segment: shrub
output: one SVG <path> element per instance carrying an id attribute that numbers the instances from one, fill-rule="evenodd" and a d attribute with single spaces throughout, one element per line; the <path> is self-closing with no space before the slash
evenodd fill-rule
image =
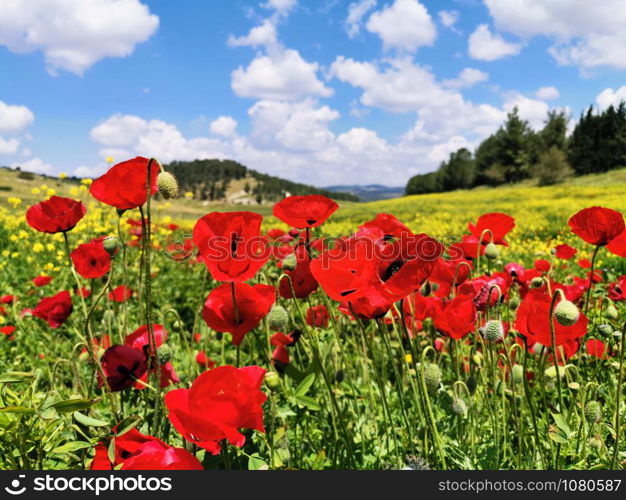
<path id="1" fill-rule="evenodd" d="M 552 147 L 547 151 L 540 155 L 538 163 L 532 167 L 532 175 L 537 179 L 540 186 L 552 185 L 563 181 L 573 174 L 573 170 L 568 163 L 564 152 L 556 147 Z"/>

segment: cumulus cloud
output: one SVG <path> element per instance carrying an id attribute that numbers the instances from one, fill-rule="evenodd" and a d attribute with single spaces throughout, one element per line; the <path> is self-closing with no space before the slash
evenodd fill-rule
<path id="1" fill-rule="evenodd" d="M 81 75 L 96 62 L 106 57 L 125 57 L 132 53 L 136 45 L 145 41 L 155 32 L 159 24 L 159 18 L 150 12 L 147 6 L 136 0 L 82 0 L 78 2 L 71 0 L 2 0 L 0 11 L 0 45 L 4 45 L 10 51 L 16 53 L 26 53 L 41 51 L 44 55 L 48 71 L 53 74 L 63 70 Z"/>
<path id="2" fill-rule="evenodd" d="M 209 125 L 210 130 L 213 134 L 225 137 L 231 137 L 236 135 L 236 129 L 238 124 L 236 120 L 229 116 L 220 116 Z"/>
<path id="3" fill-rule="evenodd" d="M 41 174 L 49 175 L 53 174 L 55 170 L 53 165 L 49 164 L 38 158 L 34 158 L 24 162 L 18 162 L 11 165 L 14 169 L 19 167 L 22 171 L 26 171 Z"/>
<path id="4" fill-rule="evenodd" d="M 522 48 L 521 43 L 513 43 L 505 41 L 500 35 L 491 33 L 487 24 L 480 24 L 477 28 L 471 35 L 469 39 L 469 55 L 474 59 L 486 61 L 492 61 L 513 55 L 519 54 Z"/>
<path id="5" fill-rule="evenodd" d="M 414 52 L 420 47 L 432 45 L 436 39 L 437 31 L 430 15 L 425 7 L 418 0 L 396 0 L 393 4 L 387 5 L 380 11 L 373 12 L 366 25 L 367 30 L 378 35 L 382 39 L 385 50 L 397 49 L 401 51 Z"/>
<path id="6" fill-rule="evenodd" d="M 15 133 L 20 132 L 30 125 L 34 120 L 34 115 L 30 109 L 22 105 L 10 105 L 0 100 L 0 133 L 4 134 L 9 133 Z"/>
<path id="7" fill-rule="evenodd" d="M 256 48 L 262 46 L 270 47 L 278 44 L 276 25 L 270 20 L 266 20 L 260 25 L 252 28 L 247 36 L 237 37 L 230 35 L 228 41 L 228 45 L 232 47 L 245 46 L 250 46 Z"/>
<path id="8" fill-rule="evenodd" d="M 480 70 L 473 68 L 464 68 L 459 74 L 457 78 L 443 81 L 443 84 L 448 87 L 453 88 L 464 88 L 471 87 L 477 84 L 489 80 L 489 74 Z"/>
<path id="9" fill-rule="evenodd" d="M 541 100 L 551 100 L 558 99 L 560 95 L 559 90 L 552 86 L 548 86 L 546 87 L 540 87 L 535 94 L 536 97 Z"/>
<path id="10" fill-rule="evenodd" d="M 535 36 L 547 36 L 554 42 L 549 51 L 559 64 L 576 65 L 584 70 L 604 66 L 622 69 L 626 68 L 626 11 L 623 0 L 604 0 L 600 2 L 591 2 L 587 0 L 484 0 L 498 29 L 528 39 Z"/>
<path id="11" fill-rule="evenodd" d="M 362 21 L 365 16 L 376 4 L 376 0 L 359 0 L 359 1 L 351 3 L 348 8 L 348 16 L 345 23 L 346 30 L 350 38 L 353 38 L 359 34 Z"/>
<path id="12" fill-rule="evenodd" d="M 10 155 L 15 154 L 18 150 L 20 142 L 17 138 L 13 138 L 5 139 L 0 136 L 0 155 Z"/>
<path id="13" fill-rule="evenodd" d="M 622 101 L 626 101 L 626 86 L 622 86 L 615 90 L 611 88 L 608 88 L 604 90 L 597 96 L 596 101 L 600 109 L 600 110 L 604 110 L 610 106 L 618 106 Z"/>
<path id="14" fill-rule="evenodd" d="M 458 11 L 455 10 L 451 11 L 443 10 L 438 12 L 438 15 L 441 22 L 445 27 L 452 28 L 456 24 L 458 20 L 460 15 Z"/>
<path id="15" fill-rule="evenodd" d="M 508 98 L 504 105 L 504 109 L 508 112 L 517 107 L 521 118 L 528 121 L 530 126 L 534 129 L 537 130 L 541 129 L 545 123 L 549 109 L 549 105 L 543 101 L 530 98 L 518 93 L 515 93 Z"/>

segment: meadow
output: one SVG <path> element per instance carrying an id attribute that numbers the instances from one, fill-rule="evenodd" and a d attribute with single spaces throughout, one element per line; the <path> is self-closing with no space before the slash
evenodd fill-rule
<path id="1" fill-rule="evenodd" d="M 624 378 L 624 337 L 626 290 L 626 170 L 578 178 L 549 188 L 524 184 L 415 196 L 380 202 L 336 204 L 327 198 L 286 199 L 274 206 L 240 207 L 200 203 L 181 193 L 168 200 L 174 191 L 162 177 L 157 188 L 158 171 L 138 160 L 126 165 L 124 189 L 112 177 L 74 182 L 61 178 L 18 179 L 15 172 L 0 169 L 0 210 L 0 434 L 0 469 L 622 469 L 626 461 Z M 262 234 L 270 249 L 264 258 L 257 246 Z M 344 243 L 323 241 L 327 237 L 345 237 Z"/>

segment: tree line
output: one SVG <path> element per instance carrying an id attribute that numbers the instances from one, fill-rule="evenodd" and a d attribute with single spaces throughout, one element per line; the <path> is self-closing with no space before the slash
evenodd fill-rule
<path id="1" fill-rule="evenodd" d="M 406 194 L 421 194 L 471 188 L 483 185 L 494 186 L 536 178 L 539 185 L 548 185 L 560 182 L 571 176 L 602 172 L 626 166 L 626 104 L 622 102 L 616 106 L 612 105 L 600 113 L 591 106 L 582 113 L 572 133 L 568 135 L 569 116 L 562 110 L 550 110 L 542 130 L 534 131 L 527 121 L 522 119 L 517 108 L 508 113 L 505 123 L 493 134 L 481 142 L 473 153 L 465 147 L 451 153 L 448 160 L 443 162 L 436 171 L 411 177 L 406 187 Z"/>

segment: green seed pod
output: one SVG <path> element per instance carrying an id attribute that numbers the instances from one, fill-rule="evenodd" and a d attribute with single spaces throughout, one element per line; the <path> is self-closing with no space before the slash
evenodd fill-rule
<path id="1" fill-rule="evenodd" d="M 611 335 L 613 331 L 613 329 L 610 325 L 606 324 L 602 324 L 597 326 L 598 330 L 601 335 L 607 337 Z"/>
<path id="2" fill-rule="evenodd" d="M 484 337 L 489 341 L 493 343 L 499 342 L 503 339 L 504 335 L 504 330 L 503 326 L 501 322 L 497 320 L 491 320 L 486 323 L 484 330 Z"/>
<path id="3" fill-rule="evenodd" d="M 603 443 L 602 439 L 598 436 L 596 435 L 588 439 L 588 446 L 596 451 L 596 453 L 600 452 L 603 447 Z"/>
<path id="4" fill-rule="evenodd" d="M 607 307 L 607 308 L 605 312 L 607 318 L 613 320 L 619 319 L 618 318 L 618 312 L 616 308 L 612 304 Z"/>
<path id="5" fill-rule="evenodd" d="M 157 186 L 160 193 L 165 199 L 175 198 L 178 194 L 178 184 L 176 179 L 171 173 L 167 172 L 160 172 L 157 178 Z"/>
<path id="6" fill-rule="evenodd" d="M 557 320 L 561 325 L 566 326 L 572 326 L 579 320 L 580 312 L 575 304 L 568 300 L 561 300 L 557 305 L 555 309 L 555 316 Z"/>
<path id="7" fill-rule="evenodd" d="M 119 242 L 117 238 L 113 236 L 107 236 L 103 241 L 103 246 L 104 248 L 111 256 L 115 254 L 118 248 L 119 244 Z"/>
<path id="8" fill-rule="evenodd" d="M 295 269 L 297 265 L 297 261 L 296 257 L 294 253 L 292 253 L 288 255 L 282 260 L 282 269 L 288 271 L 294 270 Z"/>
<path id="9" fill-rule="evenodd" d="M 103 313 L 102 320 L 102 324 L 103 324 L 105 328 L 103 329 L 108 330 L 110 325 L 116 320 L 115 313 L 111 310 L 107 310 Z"/>
<path id="10" fill-rule="evenodd" d="M 509 306 L 510 310 L 517 310 L 518 306 L 519 308 L 520 301 L 518 297 L 514 297 L 509 299 Z"/>
<path id="11" fill-rule="evenodd" d="M 269 371 L 265 374 L 264 378 L 267 385 L 270 389 L 275 389 L 280 386 L 279 385 L 280 376 L 274 371 Z"/>
<path id="12" fill-rule="evenodd" d="M 276 305 L 271 308 L 268 316 L 268 320 L 270 329 L 274 331 L 285 331 L 288 325 L 289 320 L 289 316 L 286 310 L 281 306 Z"/>
<path id="13" fill-rule="evenodd" d="M 452 403 L 452 411 L 457 415 L 462 416 L 462 417 L 466 415 L 468 410 L 467 405 L 463 399 L 459 398 L 455 398 Z"/>
<path id="14" fill-rule="evenodd" d="M 531 280 L 530 285 L 533 288 L 539 288 L 543 286 L 544 282 L 544 280 L 543 279 L 539 277 L 536 277 Z"/>
<path id="15" fill-rule="evenodd" d="M 167 363 L 171 360 L 172 355 L 172 351 L 169 345 L 167 344 L 163 344 L 157 348 L 157 356 L 159 364 L 163 365 Z"/>
<path id="16" fill-rule="evenodd" d="M 470 394 L 474 394 L 475 391 L 477 386 L 477 378 L 472 375 L 471 375 L 466 379 L 465 383 L 470 393 Z"/>
<path id="17" fill-rule="evenodd" d="M 592 424 L 599 423 L 602 419 L 602 408 L 600 404 L 596 401 L 589 401 L 585 406 L 585 417 L 588 422 Z"/>
<path id="18" fill-rule="evenodd" d="M 441 371 L 438 365 L 431 363 L 427 363 L 424 368 L 424 378 L 426 386 L 429 391 L 436 391 L 441 383 L 442 375 Z"/>
<path id="19" fill-rule="evenodd" d="M 524 371 L 522 366 L 518 364 L 514 364 L 512 370 L 513 379 L 516 384 L 521 384 L 523 381 L 524 375 Z"/>
<path id="20" fill-rule="evenodd" d="M 491 242 L 486 245 L 484 254 L 487 259 L 494 260 L 499 256 L 500 251 L 499 247 L 492 242 Z"/>

